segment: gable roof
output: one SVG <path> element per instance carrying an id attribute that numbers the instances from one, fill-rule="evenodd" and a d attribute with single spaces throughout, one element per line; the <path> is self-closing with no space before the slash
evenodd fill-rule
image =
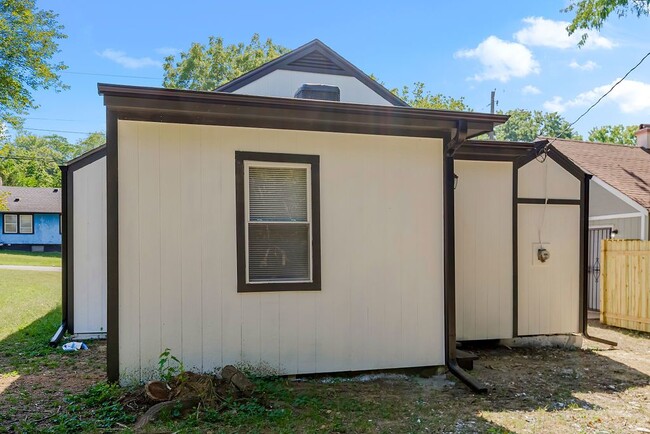
<path id="1" fill-rule="evenodd" d="M 26 213 L 61 213 L 61 188 L 45 188 L 0 186 L 0 194 L 4 192 L 8 192 L 7 203 L 9 210 L 3 212 Z"/>
<path id="2" fill-rule="evenodd" d="M 552 139 L 555 148 L 585 170 L 591 173 L 644 207 L 650 210 L 650 153 L 639 147 L 561 139 Z"/>
<path id="3" fill-rule="evenodd" d="M 327 74 L 350 76 L 356 78 L 369 88 L 392 104 L 398 106 L 409 106 L 406 103 L 375 80 L 370 77 L 319 40 L 314 40 L 261 66 L 217 88 L 216 91 L 225 92 L 233 92 L 254 81 L 276 70 L 288 70 Z"/>

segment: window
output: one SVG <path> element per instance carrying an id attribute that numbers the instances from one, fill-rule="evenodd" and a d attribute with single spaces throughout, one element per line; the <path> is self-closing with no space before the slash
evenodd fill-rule
<path id="1" fill-rule="evenodd" d="M 7 234 L 14 234 L 18 233 L 18 216 L 15 214 L 4 214 L 3 232 Z"/>
<path id="2" fill-rule="evenodd" d="M 33 214 L 4 214 L 3 221 L 3 232 L 6 234 L 33 234 Z"/>
<path id="3" fill-rule="evenodd" d="M 319 157 L 306 155 L 236 152 L 238 288 L 238 292 L 297 290 L 320 290 L 320 229 L 319 206 Z"/>
<path id="4" fill-rule="evenodd" d="M 32 234 L 33 232 L 33 216 L 30 214 L 23 214 L 19 215 L 19 232 L 22 234 Z"/>

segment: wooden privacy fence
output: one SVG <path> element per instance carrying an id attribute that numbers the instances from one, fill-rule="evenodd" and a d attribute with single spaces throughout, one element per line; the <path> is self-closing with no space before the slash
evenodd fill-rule
<path id="1" fill-rule="evenodd" d="M 650 241 L 628 240 L 603 240 L 601 246 L 601 323 L 628 329 L 650 332 Z"/>

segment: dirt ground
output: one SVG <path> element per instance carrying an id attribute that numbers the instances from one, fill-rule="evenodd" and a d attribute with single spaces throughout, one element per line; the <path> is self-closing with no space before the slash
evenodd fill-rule
<path id="1" fill-rule="evenodd" d="M 286 383 L 293 392 L 319 400 L 317 413 L 301 414 L 301 410 L 295 409 L 287 432 L 404 432 L 574 433 L 650 433 L 650 335 L 609 328 L 591 320 L 590 334 L 618 342 L 618 347 L 612 349 L 604 345 L 585 340 L 582 350 L 543 348 L 530 349 L 480 348 L 474 350 L 480 357 L 472 374 L 488 385 L 491 391 L 486 395 L 475 395 L 454 377 L 426 379 L 396 376 L 361 382 L 311 380 Z M 104 378 L 105 345 L 96 343 L 89 351 L 51 368 L 45 367 L 29 374 L 11 373 L 6 359 L 0 354 L 0 427 L 11 432 L 19 423 L 28 421 L 38 427 L 48 427 L 48 416 L 65 410 L 64 393 L 81 391 Z M 260 430 L 239 426 L 224 432 L 275 432 L 268 428 Z M 207 431 L 206 426 L 194 424 L 189 432 Z"/>

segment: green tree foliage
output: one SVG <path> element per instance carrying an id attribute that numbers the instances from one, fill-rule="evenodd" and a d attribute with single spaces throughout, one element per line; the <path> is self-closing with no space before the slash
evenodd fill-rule
<path id="1" fill-rule="evenodd" d="M 211 91 L 243 74 L 264 64 L 289 51 L 287 48 L 274 44 L 270 38 L 263 43 L 257 33 L 252 36 L 249 44 L 240 43 L 228 45 L 224 45 L 223 38 L 210 36 L 207 46 L 194 42 L 189 49 L 176 56 L 166 56 L 163 67 L 165 72 L 163 87 L 172 88 Z"/>
<path id="2" fill-rule="evenodd" d="M 8 209 L 7 199 L 9 195 L 9 193 L 7 192 L 0 192 L 0 211 L 7 211 Z"/>
<path id="3" fill-rule="evenodd" d="M 405 85 L 401 91 L 394 89 L 390 91 L 398 96 L 412 107 L 417 108 L 445 110 L 462 111 L 473 111 L 464 101 L 464 96 L 457 99 L 439 93 L 433 94 L 425 88 L 424 82 L 415 82 L 412 89 Z"/>
<path id="4" fill-rule="evenodd" d="M 632 146 L 636 146 L 636 137 L 634 133 L 638 130 L 638 125 L 625 126 L 620 124 L 618 125 L 607 125 L 599 127 L 595 127 L 589 131 L 588 140 L 593 142 L 610 143 Z"/>
<path id="5" fill-rule="evenodd" d="M 54 62 L 52 58 L 58 51 L 58 40 L 67 37 L 62 32 L 63 27 L 56 22 L 57 14 L 51 11 L 37 9 L 34 0 L 0 0 L 0 121 L 15 126 L 20 125 L 21 117 L 31 108 L 35 107 L 32 95 L 33 90 L 53 88 L 58 91 L 65 88 L 60 79 L 58 73 L 66 68 L 63 64 Z"/>
<path id="6" fill-rule="evenodd" d="M 60 171 L 58 165 L 71 159 L 105 142 L 103 133 L 94 133 L 72 145 L 67 139 L 58 135 L 40 136 L 29 134 L 17 136 L 14 141 L 4 143 L 0 148 L 0 177 L 4 185 L 36 187 L 61 187 Z"/>
<path id="7" fill-rule="evenodd" d="M 506 123 L 495 128 L 495 137 L 497 140 L 514 141 L 525 141 L 529 142 L 540 136 L 563 138 L 581 139 L 581 137 L 562 116 L 554 112 L 550 113 L 539 111 L 532 111 L 521 109 L 516 109 L 504 113 L 511 117 Z"/>
<path id="8" fill-rule="evenodd" d="M 575 13 L 574 18 L 566 29 L 570 35 L 577 31 L 596 30 L 600 30 L 604 23 L 611 14 L 621 17 L 631 14 L 638 17 L 650 15 L 650 0 L 571 0 L 568 6 L 562 12 Z M 584 32 L 578 45 L 582 46 L 586 42 L 588 35 Z"/>

